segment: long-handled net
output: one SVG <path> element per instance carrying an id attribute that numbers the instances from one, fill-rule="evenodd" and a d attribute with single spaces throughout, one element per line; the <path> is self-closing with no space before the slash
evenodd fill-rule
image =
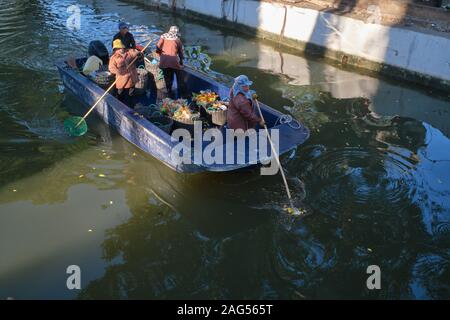
<path id="1" fill-rule="evenodd" d="M 88 130 L 87 124 L 85 120 L 87 117 L 95 108 L 99 103 L 112 89 L 115 86 L 116 82 L 115 80 L 108 89 L 104 93 L 95 103 L 88 111 L 83 117 L 77 116 L 73 116 L 69 118 L 64 121 L 64 129 L 70 136 L 74 136 L 78 137 L 84 135 Z M 140 52 L 144 52 L 150 45 L 155 39 L 151 39 L 147 44 Z M 128 65 L 127 69 L 134 64 L 138 57 L 138 56 L 133 59 L 133 61 Z"/>

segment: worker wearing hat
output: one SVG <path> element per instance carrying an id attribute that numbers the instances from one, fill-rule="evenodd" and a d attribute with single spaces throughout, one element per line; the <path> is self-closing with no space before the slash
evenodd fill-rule
<path id="1" fill-rule="evenodd" d="M 121 40 L 125 47 L 125 48 L 132 49 L 136 49 L 136 43 L 134 37 L 129 31 L 129 26 L 128 24 L 124 22 L 120 22 L 118 26 L 119 30 L 119 32 L 114 36 L 113 41 L 119 39 Z"/>
<path id="2" fill-rule="evenodd" d="M 180 33 L 177 26 L 171 26 L 168 32 L 163 34 L 160 38 L 156 46 L 156 53 L 160 55 L 160 62 L 159 66 L 163 72 L 167 92 L 170 98 L 175 98 L 176 96 L 172 89 L 174 79 L 176 76 L 177 83 L 178 97 L 184 97 L 185 93 L 184 75 L 182 71 L 184 60 L 184 52 L 183 45 L 180 38 Z"/>
<path id="3" fill-rule="evenodd" d="M 247 130 L 256 128 L 256 123 L 263 127 L 264 122 L 254 110 L 252 101 L 253 101 L 252 91 L 250 90 L 250 86 L 254 83 L 245 75 L 241 75 L 235 78 L 233 86 L 230 92 L 230 101 L 227 116 L 227 123 L 229 128 L 234 130 L 241 129 L 245 131 Z"/>
<path id="4" fill-rule="evenodd" d="M 142 55 L 137 49 L 127 49 L 120 39 L 113 40 L 113 54 L 110 59 L 109 67 L 109 71 L 116 76 L 116 87 L 118 95 L 118 99 L 130 107 L 134 108 L 134 90 L 135 86 L 138 81 L 138 75 L 136 66 L 136 62 L 133 62 L 135 58 Z"/>

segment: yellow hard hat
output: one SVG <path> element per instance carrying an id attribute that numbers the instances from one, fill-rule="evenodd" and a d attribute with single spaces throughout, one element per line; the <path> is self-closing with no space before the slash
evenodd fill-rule
<path id="1" fill-rule="evenodd" d="M 117 39 L 113 41 L 113 49 L 121 49 L 125 48 L 125 47 L 120 39 Z"/>

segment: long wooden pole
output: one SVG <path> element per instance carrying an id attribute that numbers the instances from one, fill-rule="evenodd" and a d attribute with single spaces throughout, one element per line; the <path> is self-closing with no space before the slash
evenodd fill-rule
<path id="1" fill-rule="evenodd" d="M 111 85 L 105 92 L 96 102 L 87 112 L 80 120 L 75 127 L 75 128 L 79 126 L 95 108 L 99 103 L 111 90 L 115 85 L 117 81 L 116 79 Z M 144 52 L 150 45 L 154 40 L 155 39 L 151 39 L 147 44 L 140 52 Z M 129 67 L 133 65 L 138 58 L 138 56 L 136 56 L 133 60 L 127 67 L 127 72 L 129 68 Z"/>
<path id="2" fill-rule="evenodd" d="M 287 195 L 292 209 L 294 208 L 293 204 L 290 190 L 287 181 L 283 168 L 279 159 L 279 156 L 276 150 L 272 140 L 268 129 L 263 116 L 258 100 L 255 98 L 254 100 L 256 104 L 259 114 L 264 123 L 264 128 L 266 132 L 271 148 L 272 151 L 280 170 L 282 177 L 286 190 Z"/>

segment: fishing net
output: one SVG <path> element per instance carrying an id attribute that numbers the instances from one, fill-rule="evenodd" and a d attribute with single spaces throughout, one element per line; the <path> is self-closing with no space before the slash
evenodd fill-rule
<path id="1" fill-rule="evenodd" d="M 64 121 L 64 128 L 67 133 L 71 136 L 76 136 L 76 137 L 84 135 L 88 130 L 87 124 L 85 120 L 81 117 L 77 116 L 74 116 L 69 118 Z"/>

